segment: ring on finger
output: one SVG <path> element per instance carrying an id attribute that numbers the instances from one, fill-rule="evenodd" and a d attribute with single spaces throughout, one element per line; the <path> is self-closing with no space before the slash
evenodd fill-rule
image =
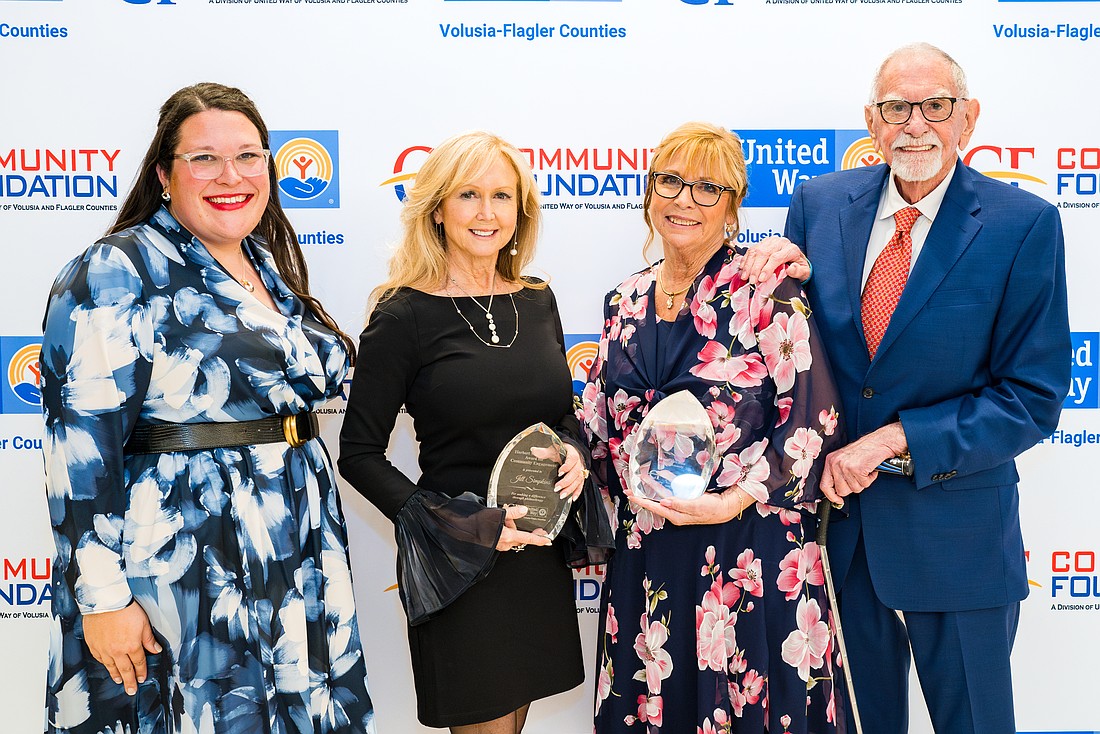
<path id="1" fill-rule="evenodd" d="M 518 552 L 522 551 L 526 548 L 526 544 L 521 544 L 514 546 L 510 549 L 513 551 Z"/>

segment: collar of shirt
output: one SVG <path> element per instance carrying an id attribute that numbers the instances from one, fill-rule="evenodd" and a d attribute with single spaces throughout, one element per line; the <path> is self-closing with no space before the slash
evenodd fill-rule
<path id="1" fill-rule="evenodd" d="M 941 205 L 947 189 L 956 170 L 952 167 L 945 178 L 926 196 L 914 204 L 907 203 L 898 191 L 893 172 L 888 178 L 880 195 L 878 207 L 867 248 L 861 283 L 865 286 L 873 264 L 892 237 L 896 228 L 894 216 L 897 212 L 909 206 L 914 206 L 922 213 L 911 230 L 912 248 L 910 264 L 910 274 L 915 264 L 927 238 L 928 233 Z"/>

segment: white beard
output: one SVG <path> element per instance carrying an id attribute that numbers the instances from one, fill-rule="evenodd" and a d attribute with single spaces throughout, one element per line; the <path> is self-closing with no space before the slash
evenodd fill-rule
<path id="1" fill-rule="evenodd" d="M 939 173 L 943 166 L 943 147 L 940 141 L 930 134 L 921 138 L 915 138 L 903 133 L 893 143 L 894 148 L 891 165 L 891 170 L 897 179 L 908 182 L 922 182 L 932 179 Z M 935 146 L 925 153 L 917 154 L 899 152 L 896 148 L 912 146 L 929 145 Z"/>

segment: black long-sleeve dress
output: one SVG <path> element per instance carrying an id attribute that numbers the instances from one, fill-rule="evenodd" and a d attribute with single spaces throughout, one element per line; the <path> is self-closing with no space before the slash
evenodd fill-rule
<path id="1" fill-rule="evenodd" d="M 492 307 L 502 344 L 508 344 L 518 324 L 516 339 L 508 348 L 490 348 L 471 332 L 471 326 L 488 342 L 485 313 L 468 298 L 453 299 L 404 288 L 375 309 L 361 338 L 360 351 L 341 437 L 340 469 L 344 477 L 397 525 L 399 554 L 416 552 L 403 544 L 403 527 L 431 537 L 453 528 L 453 516 L 440 520 L 437 503 L 425 498 L 455 498 L 468 491 L 484 499 L 492 467 L 500 451 L 515 434 L 534 423 L 544 422 L 568 440 L 578 437 L 578 424 L 572 413 L 572 389 L 556 302 L 551 290 L 525 288 L 512 297 L 496 295 Z M 492 551 L 501 529 L 501 510 L 484 510 L 458 520 L 474 546 L 484 549 L 483 560 L 457 598 L 427 620 L 408 627 L 420 722 L 441 728 L 495 719 L 529 702 L 573 688 L 584 680 L 572 581 L 562 541 L 547 548 L 528 546 L 522 553 Z M 402 404 L 414 419 L 422 477 L 414 483 L 387 460 L 385 451 Z M 404 587 L 415 580 L 398 578 Z"/>

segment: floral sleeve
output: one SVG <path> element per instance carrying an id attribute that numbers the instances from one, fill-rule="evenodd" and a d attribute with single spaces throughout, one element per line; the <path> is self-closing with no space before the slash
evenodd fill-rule
<path id="1" fill-rule="evenodd" d="M 743 299 L 745 316 L 734 336 L 747 348 L 746 357 L 756 358 L 754 366 L 745 370 L 737 378 L 751 382 L 768 377 L 774 385 L 775 424 L 762 438 L 724 456 L 717 479 L 718 487 L 737 486 L 762 504 L 786 508 L 819 500 L 818 483 L 825 456 L 842 443 L 838 412 L 839 396 L 805 295 L 795 279 L 788 278 L 779 271 L 778 277 L 765 280 L 757 286 L 743 285 L 743 292 L 733 294 L 734 300 Z M 719 426 L 727 431 L 734 421 L 718 421 Z M 712 403 L 712 416 L 723 409 Z M 730 407 L 736 415 L 739 407 L 735 404 Z"/>
<path id="2" fill-rule="evenodd" d="M 100 243 L 69 264 L 58 277 L 51 292 L 46 312 L 41 358 L 43 406 L 45 425 L 43 446 L 48 500 L 57 551 L 55 569 L 64 575 L 66 586 L 55 594 L 54 604 L 73 604 L 84 614 L 117 610 L 130 604 L 131 596 L 125 572 L 122 548 L 127 497 L 122 447 L 140 411 L 151 375 L 152 324 L 157 308 L 145 299 L 145 287 L 133 260 L 119 247 Z"/>

